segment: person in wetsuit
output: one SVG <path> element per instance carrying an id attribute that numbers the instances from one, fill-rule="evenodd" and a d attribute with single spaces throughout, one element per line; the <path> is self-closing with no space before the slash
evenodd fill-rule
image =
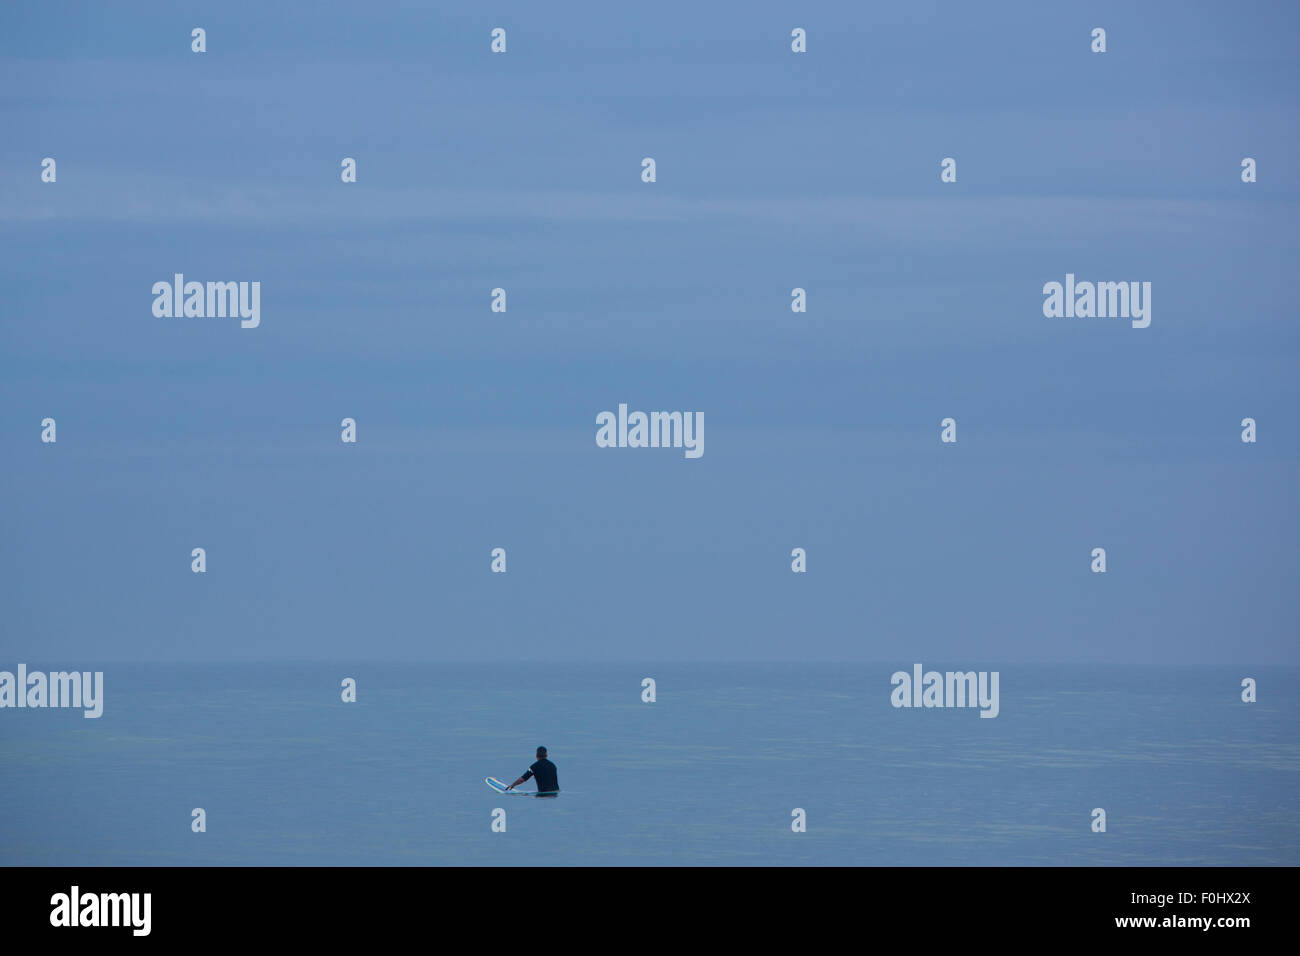
<path id="1" fill-rule="evenodd" d="M 532 777 L 536 779 L 538 794 L 554 796 L 559 793 L 557 770 L 555 765 L 547 759 L 547 749 L 543 746 L 539 746 L 536 751 L 537 760 L 507 789 L 512 789 Z"/>

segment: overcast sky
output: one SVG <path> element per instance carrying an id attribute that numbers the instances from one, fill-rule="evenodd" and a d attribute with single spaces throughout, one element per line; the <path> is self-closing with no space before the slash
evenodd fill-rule
<path id="1" fill-rule="evenodd" d="M 1285 4 L 895 4 L 320 3 L 294 15 L 278 3 L 4 4 L 0 16 L 0 661 L 251 659 L 851 659 L 925 661 L 1299 662 L 1297 229 L 1300 92 L 1294 43 L 1300 14 Z M 180 272 L 189 280 L 261 282 L 261 324 L 154 317 L 151 286 Z M 1081 280 L 1152 282 L 1152 322 L 1044 318 L 1042 286 L 1069 273 Z M 706 451 L 597 448 L 595 416 L 618 408 L 703 412 Z M 940 444 L 940 419 L 957 419 L 958 443 Z M 508 573 L 489 573 L 491 548 L 507 549 Z M 507 29 L 507 54 L 489 52 L 491 28 Z M 357 159 L 358 182 L 340 183 L 341 158 Z M 791 548 L 807 549 L 808 573 L 791 573 Z M 1108 572 L 1090 573 L 1092 548 L 1107 548 Z M 357 419 L 357 445 L 340 442 L 342 418 Z M 1090 30 L 1107 29 L 1107 53 L 1090 53 Z M 939 182 L 942 158 L 957 159 L 957 183 Z M 790 52 L 792 28 L 807 29 L 808 53 Z M 1257 419 L 1258 443 L 1240 442 L 1242 418 Z M 207 573 L 190 573 L 192 548 L 207 549 Z M 489 311 L 492 288 L 507 289 L 508 312 Z M 790 311 L 792 288 L 807 289 L 808 313 Z M 194 26 L 207 29 L 207 53 L 189 51 Z M 1258 183 L 1240 182 L 1245 156 L 1258 160 Z M 57 419 L 57 444 L 40 443 L 44 417 Z M 40 182 L 42 158 L 57 160 L 57 183 Z M 640 181 L 644 156 L 656 158 L 658 182 Z"/>

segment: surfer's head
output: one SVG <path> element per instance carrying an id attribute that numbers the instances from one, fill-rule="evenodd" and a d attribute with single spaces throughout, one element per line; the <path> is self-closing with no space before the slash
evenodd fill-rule
<path id="1" fill-rule="evenodd" d="M 543 746 L 539 746 L 536 751 L 536 756 L 539 758 L 547 758 L 547 748 Z"/>

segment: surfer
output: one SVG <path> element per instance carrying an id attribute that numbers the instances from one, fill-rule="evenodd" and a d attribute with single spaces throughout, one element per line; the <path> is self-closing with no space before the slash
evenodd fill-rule
<path id="1" fill-rule="evenodd" d="M 553 796 L 559 793 L 557 771 L 556 766 L 547 759 L 547 749 L 543 746 L 539 746 L 536 751 L 537 760 L 514 782 L 507 789 L 513 789 L 527 780 L 531 777 L 535 777 L 539 795 L 548 795 Z"/>

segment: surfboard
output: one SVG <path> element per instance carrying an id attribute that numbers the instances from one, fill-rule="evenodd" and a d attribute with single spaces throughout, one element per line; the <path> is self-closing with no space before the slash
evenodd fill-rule
<path id="1" fill-rule="evenodd" d="M 539 792 L 533 791 L 511 790 L 506 784 L 494 777 L 486 777 L 485 781 L 491 789 L 499 793 L 511 795 L 520 795 L 533 797 L 540 796 L 555 796 L 559 792 Z"/>

